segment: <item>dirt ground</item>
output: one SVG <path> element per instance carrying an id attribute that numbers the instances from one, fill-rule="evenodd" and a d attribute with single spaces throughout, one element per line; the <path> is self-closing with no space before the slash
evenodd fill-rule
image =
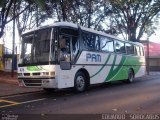
<path id="1" fill-rule="evenodd" d="M 6 78 L 4 79 L 12 79 L 10 78 L 14 79 L 17 79 L 17 73 L 15 71 L 12 78 L 12 74 L 13 73 L 9 72 L 0 71 L 0 79 L 4 78 L 2 79 Z"/>

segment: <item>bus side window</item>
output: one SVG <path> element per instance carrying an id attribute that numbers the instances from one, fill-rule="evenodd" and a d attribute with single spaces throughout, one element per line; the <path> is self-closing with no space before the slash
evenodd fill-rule
<path id="1" fill-rule="evenodd" d="M 78 44 L 77 37 L 73 36 L 72 37 L 72 45 L 73 53 L 75 53 L 76 52 L 78 48 Z"/>
<path id="2" fill-rule="evenodd" d="M 92 51 L 96 50 L 94 51 L 99 50 L 99 40 L 98 35 L 94 34 L 95 33 L 84 32 L 83 31 L 82 36 L 83 41 L 84 49 L 90 50 L 94 50 Z"/>
<path id="3" fill-rule="evenodd" d="M 75 59 L 79 51 L 79 46 L 78 37 L 74 36 L 72 36 L 72 60 L 76 60 Z"/>
<path id="4" fill-rule="evenodd" d="M 95 48 L 96 50 L 100 50 L 100 40 L 98 35 L 96 35 L 95 42 Z"/>
<path id="5" fill-rule="evenodd" d="M 139 56 L 141 55 L 140 52 L 140 47 L 136 45 L 134 46 L 135 50 L 135 54 Z"/>
<path id="6" fill-rule="evenodd" d="M 119 41 L 115 41 L 115 48 L 116 52 L 121 53 L 125 53 L 125 46 L 123 42 Z"/>
<path id="7" fill-rule="evenodd" d="M 59 44 L 60 48 L 60 59 L 61 61 L 65 61 L 69 62 L 70 60 L 70 37 L 64 36 L 60 36 Z"/>
<path id="8" fill-rule="evenodd" d="M 129 54 L 134 54 L 134 46 L 132 44 L 128 43 L 125 44 L 126 49 L 126 53 Z"/>
<path id="9" fill-rule="evenodd" d="M 90 49 L 92 46 L 90 43 L 91 40 L 90 35 L 89 33 L 83 32 L 82 35 L 84 48 L 86 49 Z"/>
<path id="10" fill-rule="evenodd" d="M 139 55 L 144 56 L 144 51 L 143 47 L 140 47 L 140 52 L 141 54 Z"/>
<path id="11" fill-rule="evenodd" d="M 100 39 L 100 50 L 106 52 L 114 52 L 113 41 L 112 39 L 105 37 L 101 36 Z"/>

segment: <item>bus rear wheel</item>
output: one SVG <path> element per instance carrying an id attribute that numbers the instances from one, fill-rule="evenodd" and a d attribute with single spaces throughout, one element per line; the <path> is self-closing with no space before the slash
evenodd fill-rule
<path id="1" fill-rule="evenodd" d="M 77 72 L 75 76 L 74 85 L 74 90 L 77 92 L 82 92 L 86 90 L 87 86 L 87 78 L 83 72 Z"/>
<path id="2" fill-rule="evenodd" d="M 127 79 L 128 83 L 132 83 L 134 79 L 134 73 L 132 69 L 130 69 L 128 75 L 128 81 Z"/>

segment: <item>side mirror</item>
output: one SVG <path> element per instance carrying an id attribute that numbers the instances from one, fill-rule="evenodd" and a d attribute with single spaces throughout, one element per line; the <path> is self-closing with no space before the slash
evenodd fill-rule
<path id="1" fill-rule="evenodd" d="M 71 68 L 71 63 L 69 62 L 64 61 L 60 61 L 60 68 L 63 70 L 70 70 Z"/>

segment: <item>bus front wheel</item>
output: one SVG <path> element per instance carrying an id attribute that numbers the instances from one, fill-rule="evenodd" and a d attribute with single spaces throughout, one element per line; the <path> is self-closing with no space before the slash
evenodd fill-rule
<path id="1" fill-rule="evenodd" d="M 82 92 L 86 90 L 87 86 L 87 78 L 83 72 L 77 72 L 75 76 L 74 85 L 74 90 L 77 92 Z"/>

